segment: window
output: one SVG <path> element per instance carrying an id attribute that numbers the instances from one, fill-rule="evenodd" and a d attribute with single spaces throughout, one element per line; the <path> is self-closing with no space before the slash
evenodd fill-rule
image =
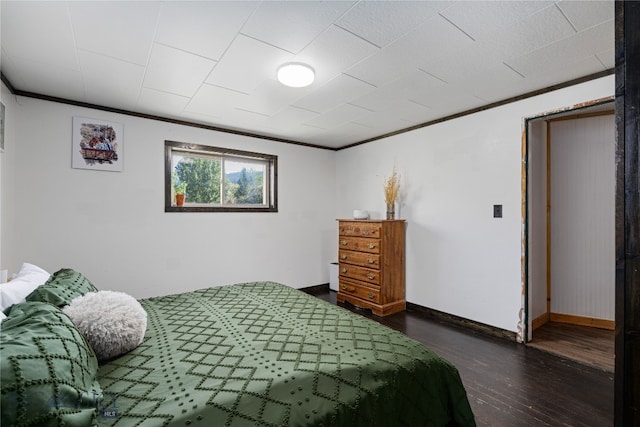
<path id="1" fill-rule="evenodd" d="M 170 141 L 165 141 L 165 212 L 277 212 L 277 156 L 236 150 Z"/>

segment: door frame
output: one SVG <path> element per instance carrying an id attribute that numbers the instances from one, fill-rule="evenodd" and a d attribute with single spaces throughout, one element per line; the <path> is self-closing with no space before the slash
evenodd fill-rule
<path id="1" fill-rule="evenodd" d="M 522 283 L 522 299 L 521 310 L 523 314 L 518 339 L 525 343 L 532 339 L 534 319 L 530 318 L 530 310 L 531 284 L 529 280 L 530 245 L 530 219 L 529 207 L 531 175 L 529 160 L 529 155 L 531 144 L 531 123 L 541 121 L 550 122 L 550 121 L 592 117 L 598 115 L 611 114 L 612 109 L 615 113 L 614 96 L 587 102 L 572 106 L 549 111 L 524 118 L 523 122 L 521 164 L 522 168 L 521 174 L 522 190 L 521 210 L 522 220 L 522 247 L 523 255 L 521 259 Z M 547 296 L 546 307 L 546 322 L 550 316 L 550 258 L 549 241 L 550 225 L 549 220 L 550 212 L 549 208 L 550 196 L 549 162 L 550 150 L 549 126 L 547 126 L 545 136 L 547 163 L 546 197 L 547 201 L 546 236 L 546 290 Z"/>

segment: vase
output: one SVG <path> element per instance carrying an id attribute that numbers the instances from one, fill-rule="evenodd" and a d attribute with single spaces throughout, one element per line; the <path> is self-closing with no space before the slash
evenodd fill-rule
<path id="1" fill-rule="evenodd" d="M 386 218 L 388 220 L 394 220 L 395 218 L 395 203 L 389 203 L 388 205 L 387 203 Z"/>
<path id="2" fill-rule="evenodd" d="M 175 195 L 176 201 L 176 205 L 179 206 L 183 206 L 184 204 L 185 198 L 185 194 L 177 194 Z"/>

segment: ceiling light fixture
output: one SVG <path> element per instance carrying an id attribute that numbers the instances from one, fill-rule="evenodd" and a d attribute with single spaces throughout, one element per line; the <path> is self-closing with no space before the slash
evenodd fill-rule
<path id="1" fill-rule="evenodd" d="M 279 82 L 287 86 L 299 88 L 308 86 L 313 83 L 315 75 L 313 68 L 308 65 L 301 63 L 287 63 L 278 67 L 277 76 Z"/>

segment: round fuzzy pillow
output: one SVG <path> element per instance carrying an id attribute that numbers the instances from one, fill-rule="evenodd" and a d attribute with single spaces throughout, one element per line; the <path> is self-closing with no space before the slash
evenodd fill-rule
<path id="1" fill-rule="evenodd" d="M 93 349 L 99 361 L 110 359 L 128 352 L 140 345 L 144 338 L 147 322 L 147 313 L 136 299 L 126 293 L 111 291 L 89 292 L 82 296 L 74 298 L 63 310 L 71 319 Z"/>

